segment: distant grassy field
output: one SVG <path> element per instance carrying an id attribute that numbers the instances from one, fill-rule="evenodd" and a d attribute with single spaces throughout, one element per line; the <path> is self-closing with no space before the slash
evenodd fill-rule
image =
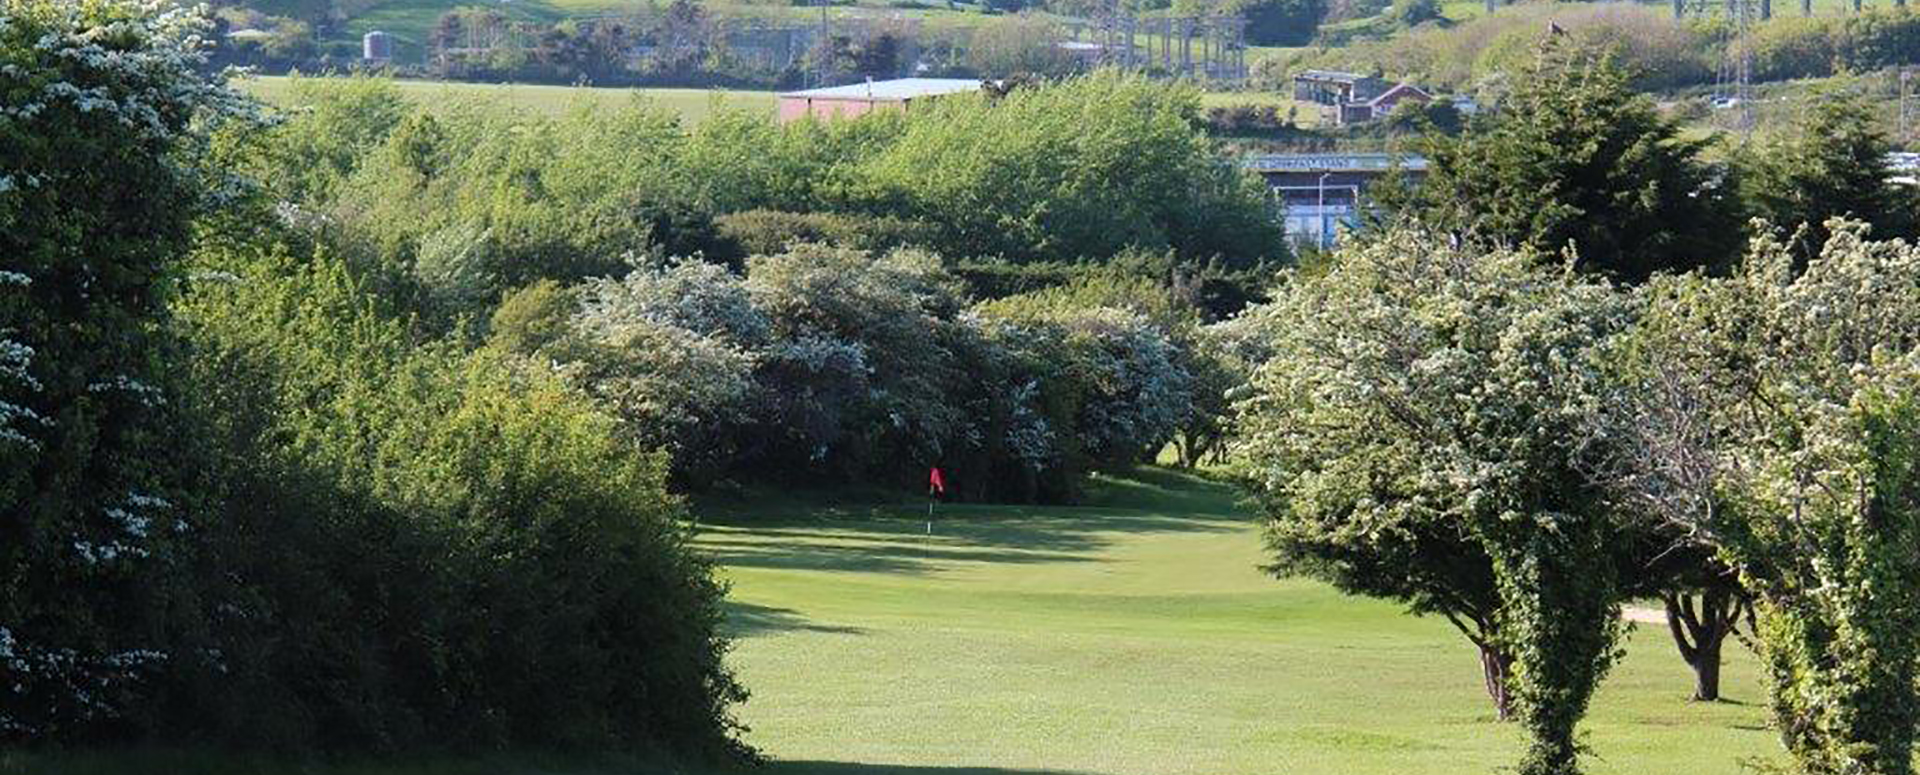
<path id="1" fill-rule="evenodd" d="M 1309 775 L 1483 775 L 1515 762 L 1523 741 L 1515 725 L 1492 722 L 1472 648 L 1443 621 L 1410 617 L 1393 605 L 1345 597 L 1320 584 L 1263 577 L 1256 530 L 1226 488 L 1181 474 L 1151 468 L 1126 478 L 1102 478 L 1080 508 L 942 506 L 928 535 L 924 505 L 824 507 L 811 497 L 706 508 L 698 545 L 717 559 L 732 583 L 730 625 L 740 638 L 731 659 L 754 698 L 741 710 L 751 741 L 775 760 L 770 775 L 1049 775 L 1227 775 L 1264 772 Z M 1595 702 L 1587 729 L 1592 775 L 1735 775 L 1743 758 L 1769 759 L 1778 747 L 1765 727 L 1753 659 L 1730 645 L 1724 704 L 1687 702 L 1691 678 L 1662 629 L 1642 627 Z M 217 773 L 302 772 L 324 775 L 570 774 L 654 771 L 638 766 L 490 760 L 365 768 L 221 769 Z M 127 757 L 109 757 L 84 770 L 81 759 L 16 759 L 8 775 L 132 774 Z"/>
<path id="2" fill-rule="evenodd" d="M 474 101 L 537 112 L 556 114 L 584 101 L 591 104 L 619 104 L 636 99 L 644 99 L 677 111 L 690 123 L 696 123 L 718 109 L 736 109 L 771 113 L 777 101 L 773 92 L 686 89 L 636 89 L 508 84 L 487 84 L 401 80 L 394 82 L 405 97 L 429 107 Z M 270 103 L 290 108 L 295 100 L 292 79 L 285 77 L 257 77 L 242 83 L 243 88 Z"/>
<path id="3" fill-rule="evenodd" d="M 666 6 L 665 0 L 491 0 L 387 0 L 347 20 L 336 41 L 355 45 L 367 31 L 380 30 L 394 36 L 397 57 L 404 62 L 421 61 L 429 34 L 442 14 L 461 7 L 482 7 L 502 13 L 511 20 L 551 23 L 564 19 L 629 14 Z M 951 9 L 945 0 L 859 0 L 825 7 L 828 17 L 863 16 L 904 16 L 944 25 L 976 25 L 994 17 L 984 14 L 977 3 L 956 0 Z M 725 17 L 748 17 L 813 21 L 822 15 L 822 8 L 781 1 L 743 2 L 736 0 L 710 0 L 702 4 L 711 12 Z"/>

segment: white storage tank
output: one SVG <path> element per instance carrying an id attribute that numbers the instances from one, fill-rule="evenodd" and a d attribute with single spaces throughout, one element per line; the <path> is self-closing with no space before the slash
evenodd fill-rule
<path id="1" fill-rule="evenodd" d="M 385 62 L 392 60 L 392 39 L 386 32 L 376 30 L 366 33 L 363 37 L 363 59 L 371 61 Z"/>

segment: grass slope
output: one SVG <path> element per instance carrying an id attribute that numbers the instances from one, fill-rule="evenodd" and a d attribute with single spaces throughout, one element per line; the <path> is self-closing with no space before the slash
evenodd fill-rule
<path id="1" fill-rule="evenodd" d="M 395 80 L 395 85 L 405 98 L 430 108 L 472 102 L 555 115 L 577 104 L 616 104 L 635 99 L 644 99 L 677 111 L 688 123 L 696 123 L 719 109 L 737 109 L 772 114 L 776 103 L 774 92 L 664 88 L 640 89 L 512 84 L 494 84 L 405 80 Z M 249 79 L 241 83 L 242 88 L 263 100 L 282 107 L 296 107 L 291 77 L 264 76 Z"/>
<path id="2" fill-rule="evenodd" d="M 1101 478 L 1081 507 L 942 506 L 928 535 L 923 504 L 828 507 L 806 495 L 705 509 L 698 544 L 717 559 L 733 584 L 730 625 L 740 637 L 731 659 L 754 696 L 742 710 L 751 741 L 774 759 L 769 775 L 1046 775 L 1059 772 L 1140 775 L 1271 773 L 1332 775 L 1488 773 L 1515 761 L 1522 742 L 1516 727 L 1492 722 L 1471 647 L 1444 622 L 1410 617 L 1392 605 L 1342 596 L 1321 584 L 1264 578 L 1256 528 L 1222 485 L 1150 468 L 1125 478 Z M 1736 702 L 1705 705 L 1686 701 L 1691 677 L 1661 630 L 1642 628 L 1596 701 L 1589 723 L 1590 773 L 1737 774 L 1741 757 L 1768 757 L 1778 748 L 1764 724 L 1753 659 L 1734 645 L 1725 690 Z M 311 773 L 318 775 L 460 775 L 655 772 L 644 765 L 502 758 L 380 765 L 275 767 L 225 759 L 110 756 L 0 756 L 0 774 L 117 775 L 140 772 Z"/>

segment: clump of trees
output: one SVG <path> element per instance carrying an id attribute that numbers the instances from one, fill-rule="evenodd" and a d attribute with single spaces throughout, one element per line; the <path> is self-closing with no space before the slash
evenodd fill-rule
<path id="1" fill-rule="evenodd" d="M 1916 215 L 1920 202 L 1913 189 L 1895 182 L 1886 160 L 1895 147 L 1878 123 L 1871 105 L 1855 90 L 1842 89 L 1812 93 L 1798 106 L 1799 114 L 1791 126 L 1739 157 L 1737 166 L 1743 197 L 1753 215 L 1790 232 L 1802 266 L 1826 245 L 1831 234 L 1826 225 L 1832 218 L 1850 218 L 1865 222 L 1876 236 L 1887 238 L 1911 238 L 1920 233 Z"/>
<path id="2" fill-rule="evenodd" d="M 670 450 L 681 480 L 696 487 L 719 479 L 865 482 L 910 487 L 933 465 L 948 470 L 957 497 L 1022 501 L 1069 499 L 1088 470 L 1127 467 L 1153 456 L 1200 407 L 1194 399 L 1186 360 L 1194 350 L 1175 341 L 1167 327 L 1131 309 L 1098 305 L 1058 307 L 1017 297 L 973 307 L 959 282 L 929 253 L 908 248 L 880 254 L 839 247 L 799 244 L 779 254 L 750 257 L 744 274 L 686 258 L 637 268 L 623 278 L 592 280 L 576 289 L 577 305 L 547 306 L 553 286 L 536 286 L 511 297 L 501 311 L 543 308 L 562 317 L 550 335 L 540 315 L 496 316 L 495 340 L 538 362 L 555 364 L 568 379 L 613 411 L 639 445 Z"/>
<path id="3" fill-rule="evenodd" d="M 1887 183 L 1884 139 L 1856 104 L 1842 100 L 1809 112 L 1799 133 L 1728 173 L 1703 179 L 1697 151 L 1629 101 L 1619 76 L 1547 49 L 1540 77 L 1578 106 L 1522 100 L 1465 156 L 1440 156 L 1430 198 L 1307 273 L 1284 277 L 1272 301 L 1214 328 L 1228 358 L 1253 375 L 1233 418 L 1236 450 L 1266 514 L 1275 573 L 1320 577 L 1349 592 L 1399 600 L 1417 612 L 1444 615 L 1480 648 L 1487 688 L 1501 717 L 1516 716 L 1533 738 L 1522 772 L 1575 772 L 1574 726 L 1613 656 L 1621 601 L 1660 597 L 1681 656 L 1696 670 L 1695 698 L 1718 697 L 1720 647 L 1738 629 L 1762 654 L 1776 726 L 1798 772 L 1904 773 L 1911 771 L 1915 658 L 1912 451 L 1920 441 L 1913 368 L 1920 351 L 1914 247 L 1902 240 L 1870 241 L 1868 219 L 1896 238 L 1911 228 L 1904 194 Z M 1692 224 L 1619 211 L 1654 201 L 1606 192 L 1662 190 L 1681 181 L 1718 220 L 1749 208 L 1778 220 L 1723 232 L 1717 247 Z M 1641 233 L 1609 236 L 1582 219 L 1603 211 Z M 1736 259 L 1714 260 L 1743 234 L 1755 235 Z M 1614 115 L 1612 122 L 1569 121 L 1583 109 Z M 1730 196 L 1741 183 L 1766 189 L 1748 202 Z M 1490 205 L 1453 209 L 1447 192 Z M 1628 171 L 1600 161 L 1655 158 Z"/>
<path id="4" fill-rule="evenodd" d="M 825 124 L 726 114 L 693 130 L 649 106 L 542 118 L 469 107 L 419 111 L 382 81 L 298 82 L 307 109 L 274 117 L 202 74 L 193 12 L 22 0 L 0 10 L 0 89 L 11 112 L 0 133 L 0 504 L 0 740 L 66 743 L 145 740 L 332 751 L 596 746 L 697 763 L 750 760 L 731 711 L 746 695 L 723 661 L 722 586 L 691 547 L 680 493 L 723 481 L 854 480 L 917 488 L 932 464 L 944 468 L 958 498 L 1070 500 L 1087 472 L 1147 460 L 1177 434 L 1217 440 L 1223 383 L 1208 365 L 1198 322 L 1244 302 L 1252 275 L 1285 255 L 1256 183 L 1214 158 L 1192 92 L 1116 73 L 954 100 L 938 109 Z M 1085 269 L 1109 284 L 1049 293 Z"/>
<path id="5" fill-rule="evenodd" d="M 1321 577 L 1350 592 L 1400 600 L 1418 612 L 1445 615 L 1480 647 L 1489 691 L 1504 717 L 1508 705 L 1533 738 L 1522 772 L 1574 772 L 1576 722 L 1614 655 L 1620 602 L 1659 591 L 1674 610 L 1676 639 L 1702 678 L 1696 697 L 1717 693 L 1718 647 L 1751 604 L 1777 728 L 1797 765 L 1809 772 L 1908 772 L 1915 716 L 1913 595 L 1916 479 L 1911 459 L 1920 442 L 1916 249 L 1902 241 L 1869 242 L 1863 226 L 1835 220 L 1833 238 L 1800 270 L 1786 241 L 1763 235 L 1730 276 L 1662 276 L 1643 289 L 1617 288 L 1522 251 L 1482 250 L 1403 231 L 1342 253 L 1324 274 L 1290 279 L 1257 317 L 1268 352 L 1238 410 L 1238 443 L 1266 513 L 1276 573 Z"/>

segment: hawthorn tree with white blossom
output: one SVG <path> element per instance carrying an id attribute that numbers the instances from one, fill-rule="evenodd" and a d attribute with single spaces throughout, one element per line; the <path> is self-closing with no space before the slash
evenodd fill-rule
<path id="1" fill-rule="evenodd" d="M 1629 401 L 1603 434 L 1627 442 L 1613 468 L 1615 482 L 1640 513 L 1652 515 L 1736 569 L 1752 595 L 1775 726 L 1798 771 L 1817 775 L 1908 775 L 1919 712 L 1913 687 L 1920 655 L 1920 436 L 1920 249 L 1901 241 L 1869 242 L 1864 224 L 1834 220 L 1825 225 L 1834 234 L 1801 271 L 1797 242 L 1764 235 L 1754 243 L 1740 271 L 1727 278 L 1684 277 L 1656 282 L 1645 322 L 1629 343 Z"/>
<path id="2" fill-rule="evenodd" d="M 1404 600 L 1420 611 L 1448 614 L 1502 664 L 1489 667 L 1489 691 L 1506 692 L 1531 742 L 1519 769 L 1527 775 L 1559 775 L 1577 771 L 1576 725 L 1617 652 L 1619 584 L 1615 521 L 1608 500 L 1579 465 L 1586 451 L 1573 445 L 1605 405 L 1609 390 L 1594 357 L 1634 319 L 1632 298 L 1525 252 L 1485 252 L 1402 231 L 1348 250 L 1320 277 L 1290 277 L 1263 315 L 1271 357 L 1256 373 L 1238 412 L 1239 445 L 1265 513 L 1276 572 L 1325 577 L 1348 591 Z"/>
<path id="3" fill-rule="evenodd" d="M 248 110 L 243 97 L 199 73 L 205 18 L 165 3 L 6 0 L 0 9 L 0 292 L 13 298 L 0 304 L 0 694 L 0 739 L 73 733 L 113 717 L 131 679 L 164 656 L 142 645 L 139 568 L 182 517 L 167 489 L 174 477 L 165 430 L 164 320 L 172 267 L 185 249 L 207 185 L 194 161 L 205 123 Z"/>

